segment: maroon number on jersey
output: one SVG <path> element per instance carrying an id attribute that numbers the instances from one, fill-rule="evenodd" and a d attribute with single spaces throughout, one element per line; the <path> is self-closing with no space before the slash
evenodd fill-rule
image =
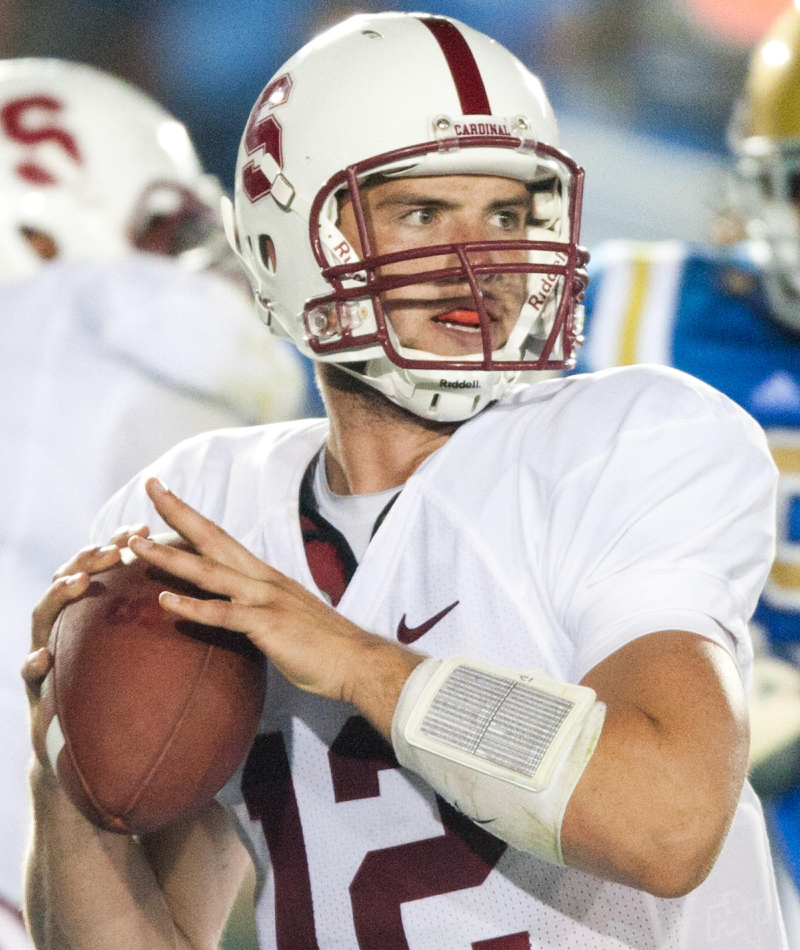
<path id="1" fill-rule="evenodd" d="M 315 932 L 308 861 L 299 812 L 283 735 L 279 732 L 257 736 L 246 763 L 242 783 L 242 791 L 251 819 L 261 821 L 273 868 L 275 888 L 276 939 L 279 950 L 319 950 Z"/>
<path id="2" fill-rule="evenodd" d="M 469 820 L 437 796 L 444 835 L 367 853 L 350 886 L 354 923 L 360 950 L 409 950 L 401 919 L 401 904 L 483 884 L 506 849 L 506 844 Z M 262 823 L 275 875 L 277 950 L 317 950 L 307 854 L 283 735 L 273 733 L 259 736 L 247 762 L 242 787 L 250 816 Z M 380 796 L 378 772 L 399 767 L 390 744 L 362 717 L 350 717 L 330 748 L 329 761 L 336 803 Z M 523 945 L 510 943 L 507 950 L 516 950 Z"/>

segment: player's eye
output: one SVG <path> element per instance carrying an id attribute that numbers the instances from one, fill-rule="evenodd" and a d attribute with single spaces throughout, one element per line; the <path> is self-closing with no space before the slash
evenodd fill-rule
<path id="1" fill-rule="evenodd" d="M 492 222 L 505 231 L 510 231 L 521 230 L 522 226 L 522 215 L 520 211 L 513 209 L 506 209 L 496 212 L 492 217 Z"/>
<path id="2" fill-rule="evenodd" d="M 405 213 L 401 218 L 404 222 L 413 226 L 426 226 L 434 223 L 437 217 L 436 209 L 429 207 L 423 207 L 414 209 Z"/>

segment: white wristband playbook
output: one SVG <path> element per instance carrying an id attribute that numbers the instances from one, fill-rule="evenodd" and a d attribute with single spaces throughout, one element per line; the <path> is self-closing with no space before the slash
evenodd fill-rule
<path id="1" fill-rule="evenodd" d="M 446 660 L 427 659 L 412 672 L 400 696 L 392 725 L 392 739 L 399 763 L 423 776 L 444 798 L 495 835 L 513 845 L 554 863 L 563 863 L 560 841 L 561 824 L 567 803 L 597 744 L 606 710 L 588 687 L 555 681 L 540 670 L 513 671 L 464 657 L 453 657 Z"/>

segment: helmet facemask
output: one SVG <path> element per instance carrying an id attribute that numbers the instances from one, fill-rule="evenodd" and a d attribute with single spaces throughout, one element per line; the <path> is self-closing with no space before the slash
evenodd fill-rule
<path id="1" fill-rule="evenodd" d="M 148 185 L 139 197 L 134 207 L 127 230 L 128 239 L 133 248 L 174 258 L 189 270 L 204 270 L 232 257 L 232 253 L 220 223 L 218 204 L 222 193 L 217 179 L 205 175 L 199 186 L 191 189 L 169 180 L 157 180 Z"/>
<path id="2" fill-rule="evenodd" d="M 585 254 L 574 243 L 580 204 L 580 171 L 566 156 L 545 146 L 534 146 L 521 155 L 519 139 L 509 143 L 524 170 L 524 235 L 505 240 L 470 240 L 454 243 L 416 246 L 381 254 L 373 232 L 367 193 L 379 182 L 432 178 L 443 165 L 445 175 L 459 174 L 458 163 L 450 153 L 442 162 L 438 143 L 430 143 L 359 163 L 333 177 L 317 195 L 310 214 L 312 246 L 323 276 L 332 292 L 309 299 L 303 312 L 308 344 L 317 359 L 335 362 L 392 396 L 376 379 L 394 372 L 407 391 L 416 387 L 428 392 L 428 412 L 437 410 L 436 393 L 467 393 L 510 383 L 521 370 L 552 371 L 571 366 L 580 331 L 577 304 L 585 286 Z M 492 162 L 492 152 L 498 150 L 497 137 L 477 137 L 460 147 L 468 174 L 476 174 L 509 177 L 503 160 Z M 420 344 L 396 316 L 410 305 L 446 330 L 429 348 Z M 359 255 L 338 227 L 343 201 L 350 201 L 362 251 Z M 473 400 L 478 410 L 487 400 Z M 357 361 L 359 371 L 347 365 Z"/>
<path id="3" fill-rule="evenodd" d="M 747 225 L 748 236 L 754 243 L 759 262 L 765 272 L 765 286 L 776 315 L 795 330 L 800 330 L 800 143 L 776 143 L 754 138 L 740 146 L 740 158 L 736 168 Z"/>

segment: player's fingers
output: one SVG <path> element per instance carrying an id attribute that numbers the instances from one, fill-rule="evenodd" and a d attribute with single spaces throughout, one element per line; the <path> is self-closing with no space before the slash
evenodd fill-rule
<path id="1" fill-rule="evenodd" d="M 283 575 L 266 565 L 220 527 L 188 505 L 171 492 L 155 477 L 146 482 L 146 489 L 156 509 L 163 519 L 202 554 L 210 556 L 215 560 L 248 576 L 258 579 L 275 576 L 276 580 Z"/>
<path id="2" fill-rule="evenodd" d="M 147 525 L 143 523 L 139 523 L 131 526 L 127 525 L 119 527 L 112 535 L 109 541 L 109 545 L 114 545 L 119 548 L 127 546 L 129 539 L 134 536 L 148 537 L 149 533 L 149 529 Z"/>
<path id="3" fill-rule="evenodd" d="M 82 572 L 60 578 L 53 583 L 34 609 L 32 615 L 32 651 L 36 650 L 47 645 L 52 627 L 59 613 L 65 605 L 83 594 L 89 586 L 90 578 L 87 573 Z"/>
<path id="4" fill-rule="evenodd" d="M 106 546 L 88 546 L 83 548 L 54 572 L 53 580 L 55 580 L 81 572 L 94 573 L 107 569 L 118 561 L 120 549 L 125 547 L 132 536 L 149 536 L 149 529 L 144 523 L 132 526 L 124 526 L 117 529 Z"/>
<path id="5" fill-rule="evenodd" d="M 185 618 L 205 625 L 221 627 L 250 636 L 259 628 L 263 631 L 264 620 L 263 605 L 254 606 L 234 603 L 226 600 L 200 600 L 164 591 L 159 597 L 159 601 L 164 608 L 179 614 Z"/>
<path id="6" fill-rule="evenodd" d="M 115 544 L 101 547 L 96 546 L 83 548 L 57 569 L 53 576 L 53 581 L 82 572 L 93 573 L 106 569 L 116 563 L 119 559 L 119 550 Z"/>
<path id="7" fill-rule="evenodd" d="M 189 581 L 206 591 L 228 597 L 243 603 L 264 605 L 269 599 L 269 590 L 263 579 L 254 579 L 207 556 L 201 556 L 167 545 L 140 538 L 132 538 L 130 545 L 132 551 L 138 556 L 174 575 Z"/>
<path id="8" fill-rule="evenodd" d="M 21 673 L 30 700 L 35 700 L 39 698 L 42 682 L 52 666 L 52 657 L 47 647 L 41 647 L 28 655 L 22 665 Z"/>
<path id="9" fill-rule="evenodd" d="M 346 682 L 347 658 L 355 641 L 364 637 L 381 640 L 361 630 L 331 610 L 332 618 L 305 615 L 298 618 L 294 612 L 285 610 L 279 597 L 269 609 L 221 600 L 199 600 L 163 591 L 159 599 L 162 606 L 189 620 L 242 633 L 262 652 L 289 681 L 302 689 L 336 699 L 349 695 Z"/>

